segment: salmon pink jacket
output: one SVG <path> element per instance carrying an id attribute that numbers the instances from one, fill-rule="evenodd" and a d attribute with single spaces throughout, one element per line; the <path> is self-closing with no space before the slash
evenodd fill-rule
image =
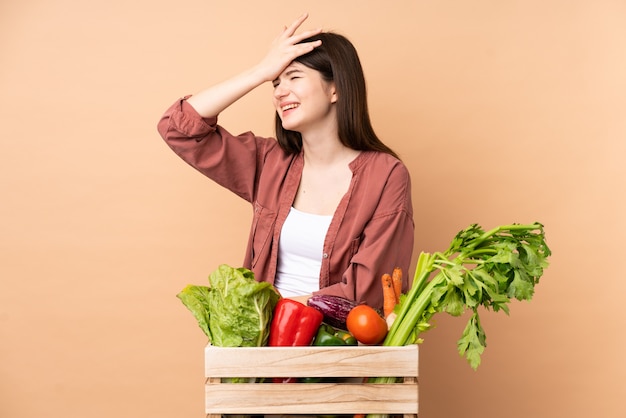
<path id="1" fill-rule="evenodd" d="M 349 188 L 335 211 L 324 242 L 318 293 L 339 296 L 380 309 L 383 303 L 381 277 L 385 273 L 390 273 L 394 267 L 400 267 L 404 273 L 404 292 L 408 289 L 409 270 L 414 243 L 414 229 L 410 175 L 405 165 L 393 156 L 382 152 L 362 151 L 349 165 L 353 174 Z M 282 227 L 294 201 L 303 170 L 303 155 L 285 153 L 275 139 L 256 136 L 250 131 L 234 136 L 217 124 L 217 117 L 203 119 L 186 100 L 187 96 L 175 102 L 158 122 L 158 131 L 172 150 L 187 163 L 217 183 L 251 203 L 253 211 L 252 220 L 243 266 L 253 271 L 257 280 L 274 283 L 277 266 L 279 240 Z"/>

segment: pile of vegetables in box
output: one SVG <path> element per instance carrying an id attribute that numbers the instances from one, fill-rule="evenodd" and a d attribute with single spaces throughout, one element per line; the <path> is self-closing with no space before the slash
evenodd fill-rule
<path id="1" fill-rule="evenodd" d="M 503 225 L 486 232 L 476 223 L 458 233 L 444 252 L 420 253 L 413 281 L 409 290 L 403 294 L 400 287 L 403 272 L 397 268 L 390 268 L 391 273 L 381 276 L 381 284 L 384 297 L 383 313 L 369 306 L 334 296 L 314 295 L 304 304 L 297 301 L 281 297 L 271 284 L 256 281 L 250 270 L 222 265 L 209 276 L 209 286 L 189 285 L 177 295 L 193 314 L 212 345 L 225 347 L 258 346 L 354 345 L 358 344 L 396 346 L 422 343 L 422 333 L 432 328 L 431 319 L 436 314 L 442 312 L 458 317 L 469 309 L 472 314 L 457 344 L 459 353 L 466 358 L 472 368 L 477 368 L 486 345 L 486 336 L 479 319 L 479 307 L 509 313 L 508 305 L 511 300 L 531 300 L 534 289 L 548 264 L 547 259 L 551 253 L 546 243 L 542 223 Z M 368 381 L 372 383 L 390 382 L 394 379 L 381 377 Z"/>

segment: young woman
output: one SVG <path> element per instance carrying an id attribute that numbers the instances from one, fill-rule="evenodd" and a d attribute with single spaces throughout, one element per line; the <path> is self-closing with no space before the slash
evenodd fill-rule
<path id="1" fill-rule="evenodd" d="M 256 279 L 273 283 L 282 295 L 304 301 L 312 294 L 322 293 L 340 296 L 378 308 L 382 308 L 382 289 L 380 277 L 397 266 L 408 272 L 413 248 L 414 232 L 410 177 L 407 169 L 392 150 L 380 141 L 374 132 L 369 119 L 363 70 L 354 46 L 343 36 L 318 30 L 295 33 L 306 18 L 306 13 L 281 32 L 263 60 L 248 70 L 208 89 L 176 101 L 165 113 L 158 124 L 158 130 L 167 143 L 182 159 L 213 180 L 250 202 L 253 208 L 253 219 L 243 265 L 254 272 Z M 262 138 L 249 132 L 234 136 L 217 123 L 217 116 L 233 103 L 264 82 L 273 82 L 273 101 L 276 111 L 276 138 Z M 408 287 L 406 273 L 404 289 Z"/>

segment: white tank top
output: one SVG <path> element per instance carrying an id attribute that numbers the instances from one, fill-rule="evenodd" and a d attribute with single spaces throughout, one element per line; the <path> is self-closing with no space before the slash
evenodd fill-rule
<path id="1" fill-rule="evenodd" d="M 302 212 L 292 207 L 282 228 L 279 242 L 277 272 L 274 285 L 283 297 L 306 295 L 319 290 L 319 280 L 324 242 L 332 217 L 331 215 L 319 215 Z"/>

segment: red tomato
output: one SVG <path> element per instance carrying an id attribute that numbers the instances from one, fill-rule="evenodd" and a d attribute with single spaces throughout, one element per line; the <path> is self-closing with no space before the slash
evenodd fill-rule
<path id="1" fill-rule="evenodd" d="M 346 325 L 348 330 L 360 343 L 368 345 L 375 345 L 381 343 L 384 339 L 388 330 L 386 320 L 375 310 L 367 305 L 358 305 L 351 309 L 346 318 Z"/>

